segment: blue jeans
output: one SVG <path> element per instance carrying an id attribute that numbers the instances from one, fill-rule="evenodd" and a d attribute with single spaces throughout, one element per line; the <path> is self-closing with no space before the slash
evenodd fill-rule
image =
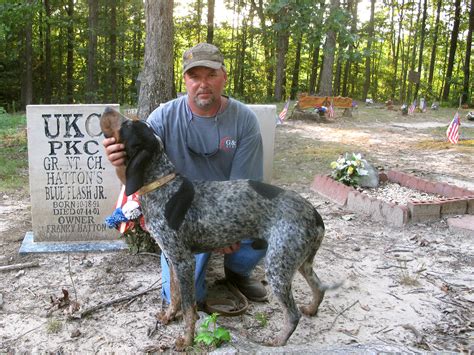
<path id="1" fill-rule="evenodd" d="M 254 249 L 251 245 L 254 240 L 242 240 L 240 243 L 240 249 L 233 253 L 224 255 L 224 266 L 237 274 L 248 277 L 257 264 L 265 255 L 267 249 Z M 207 293 L 205 280 L 206 270 L 211 253 L 202 253 L 195 255 L 196 264 L 195 269 L 195 278 L 196 300 L 198 302 L 204 302 Z M 170 276 L 169 267 L 163 252 L 161 255 L 162 279 L 162 295 L 163 299 L 170 303 Z"/>

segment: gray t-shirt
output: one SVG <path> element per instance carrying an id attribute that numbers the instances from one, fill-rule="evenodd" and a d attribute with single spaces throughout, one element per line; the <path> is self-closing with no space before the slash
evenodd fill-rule
<path id="1" fill-rule="evenodd" d="M 247 107 L 238 101 L 229 98 L 227 108 L 213 118 L 203 117 L 192 114 L 187 102 L 189 96 L 185 95 L 160 106 L 151 113 L 147 121 L 162 140 L 167 154 L 180 173 L 192 180 L 204 180 L 219 181 L 237 179 L 244 179 L 263 180 L 263 145 L 258 123 L 255 114 Z"/>

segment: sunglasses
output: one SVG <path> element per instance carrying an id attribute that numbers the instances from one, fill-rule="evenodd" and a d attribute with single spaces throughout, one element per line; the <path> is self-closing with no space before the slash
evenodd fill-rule
<path id="1" fill-rule="evenodd" d="M 216 130 L 217 141 L 215 149 L 209 152 L 200 152 L 194 149 L 189 145 L 188 140 L 189 128 L 194 119 L 192 118 L 188 121 L 185 134 L 185 141 L 186 147 L 190 153 L 194 155 L 206 158 L 210 158 L 217 154 L 219 150 L 220 136 L 220 132 L 217 118 L 214 119 L 214 126 Z"/>

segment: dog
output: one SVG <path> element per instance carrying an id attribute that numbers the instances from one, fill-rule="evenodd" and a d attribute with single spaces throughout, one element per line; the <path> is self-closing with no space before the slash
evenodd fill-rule
<path id="1" fill-rule="evenodd" d="M 157 315 L 159 321 L 164 325 L 174 319 L 181 304 L 185 325 L 185 334 L 176 341 L 176 348 L 181 350 L 193 344 L 195 325 L 197 319 L 194 283 L 195 253 L 207 252 L 231 245 L 249 237 L 254 239 L 253 247 L 257 249 L 267 247 L 265 262 L 267 279 L 274 295 L 281 305 L 285 315 L 283 330 L 267 345 L 280 346 L 285 345 L 297 326 L 301 316 L 292 294 L 291 284 L 297 269 L 302 275 L 312 290 L 312 301 L 299 309 L 307 316 L 315 316 L 328 288 L 322 284 L 313 269 L 313 261 L 323 239 L 325 228 L 322 218 L 312 204 L 294 192 L 261 182 L 249 180 L 215 181 L 192 181 L 176 172 L 174 166 L 165 154 L 162 142 L 146 122 L 128 120 L 112 108 L 106 108 L 99 121 L 105 137 L 115 137 L 116 141 L 124 144 L 127 157 L 125 173 L 125 188 L 127 196 L 138 191 L 147 229 L 158 244 L 169 262 L 171 273 L 171 302 L 168 308 Z"/>

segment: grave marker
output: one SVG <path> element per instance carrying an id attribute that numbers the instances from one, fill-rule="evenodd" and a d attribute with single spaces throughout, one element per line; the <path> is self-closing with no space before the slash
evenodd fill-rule
<path id="1" fill-rule="evenodd" d="M 116 176 L 114 167 L 107 161 L 102 144 L 103 137 L 99 123 L 100 116 L 106 106 L 111 106 L 118 110 L 118 105 L 31 105 L 27 106 L 28 151 L 32 222 L 34 242 L 65 242 L 106 241 L 117 240 L 117 231 L 106 228 L 105 219 L 115 208 L 116 199 L 120 190 L 120 183 Z"/>

